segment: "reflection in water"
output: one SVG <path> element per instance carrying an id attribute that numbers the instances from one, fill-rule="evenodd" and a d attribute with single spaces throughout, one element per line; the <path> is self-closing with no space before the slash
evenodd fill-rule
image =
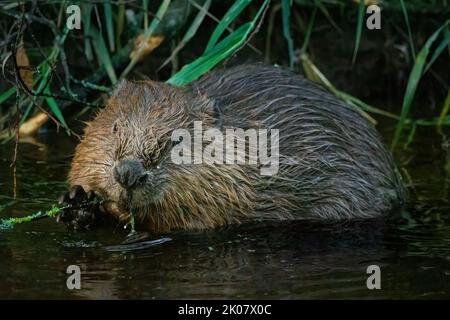
<path id="1" fill-rule="evenodd" d="M 131 243 L 127 241 L 125 241 L 121 244 L 119 245 L 105 246 L 105 250 L 112 252 L 127 252 L 139 250 L 144 250 L 154 246 L 160 245 L 167 242 L 171 241 L 172 239 L 168 237 L 163 237 L 158 239 L 152 240 L 146 240 L 138 241 Z"/>
<path id="2" fill-rule="evenodd" d="M 417 149 L 406 167 L 414 182 L 413 198 L 417 198 L 409 210 L 386 219 L 332 224 L 323 224 L 303 222 L 279 223 L 255 223 L 206 232 L 178 232 L 152 237 L 145 243 L 122 244 L 127 235 L 126 231 L 114 226 L 84 233 L 68 232 L 64 226 L 48 220 L 18 226 L 13 230 L 0 232 L 0 298 L 199 298 L 393 298 L 419 298 L 450 297 L 450 226 L 448 194 L 448 177 L 443 170 L 442 156 L 429 154 L 434 148 L 433 136 L 425 134 L 416 138 Z M 50 207 L 66 187 L 65 178 L 74 144 L 63 137 L 59 137 L 53 141 L 42 141 L 45 146 L 21 145 L 17 170 L 17 199 L 12 198 L 12 171 L 9 167 L 11 145 L 0 145 L 0 217 L 25 214 Z M 372 264 L 380 265 L 382 272 L 382 290 L 367 290 L 366 285 L 366 268 Z M 82 271 L 82 289 L 71 291 L 66 288 L 66 268 L 71 264 L 79 265 Z"/>

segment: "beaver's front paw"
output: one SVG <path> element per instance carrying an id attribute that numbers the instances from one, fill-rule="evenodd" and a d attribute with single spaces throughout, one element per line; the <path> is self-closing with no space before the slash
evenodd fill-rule
<path id="1" fill-rule="evenodd" d="M 88 230 L 93 228 L 98 223 L 100 210 L 98 203 L 95 199 L 95 194 L 91 191 L 87 193 L 85 191 L 82 187 L 77 185 L 72 187 L 69 191 L 61 196 L 58 203 L 68 206 L 59 213 L 56 218 L 59 223 L 61 221 L 71 228 L 78 230 Z"/>

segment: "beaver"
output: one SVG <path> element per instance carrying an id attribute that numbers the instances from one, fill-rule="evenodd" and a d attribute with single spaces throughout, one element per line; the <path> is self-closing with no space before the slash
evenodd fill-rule
<path id="1" fill-rule="evenodd" d="M 185 87 L 178 87 L 155 81 L 121 81 L 105 105 L 86 126 L 83 138 L 77 146 L 69 174 L 71 190 L 62 197 L 61 202 L 72 203 L 94 196 L 106 200 L 101 206 L 75 210 L 65 209 L 58 218 L 76 229 L 92 228 L 98 220 L 99 212 L 107 213 L 124 224 L 133 216 L 139 229 L 160 233 L 175 230 L 207 229 L 254 220 L 290 220 L 297 219 L 326 220 L 361 219 L 378 217 L 399 207 L 406 201 L 406 190 L 392 157 L 375 128 L 360 111 L 338 99 L 320 86 L 292 72 L 263 64 L 249 64 L 213 71 Z M 173 131 L 182 128 L 192 132 L 195 121 L 201 121 L 203 128 L 213 128 L 221 132 L 231 128 L 278 130 L 278 166 L 274 175 L 263 175 L 260 170 L 264 163 L 251 164 L 247 163 L 176 163 L 171 156 L 182 140 L 173 141 Z M 245 145 L 250 144 L 246 136 Z"/>

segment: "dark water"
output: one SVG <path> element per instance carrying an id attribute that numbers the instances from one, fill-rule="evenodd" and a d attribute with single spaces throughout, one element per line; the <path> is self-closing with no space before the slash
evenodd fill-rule
<path id="1" fill-rule="evenodd" d="M 273 298 L 277 299 L 320 298 L 450 298 L 450 212 L 449 189 L 450 163 L 447 145 L 432 128 L 418 130 L 415 140 L 407 150 L 399 149 L 397 153 L 398 162 L 411 178 L 412 203 L 409 209 L 393 218 L 361 223 L 346 223 L 323 225 L 307 223 L 255 224 L 207 232 L 167 234 L 173 240 L 140 250 L 128 251 L 107 250 L 109 246 L 118 245 L 125 239 L 127 232 L 119 228 L 110 228 L 81 233 L 67 231 L 65 227 L 52 220 L 43 220 L 18 226 L 12 231 L 0 231 L 0 298 L 152 298 Z M 73 140 L 60 135 L 39 136 L 35 144 L 20 144 L 17 168 L 17 196 L 13 197 L 13 173 L 9 166 L 13 148 L 12 144 L 0 145 L 0 217 L 22 215 L 49 208 L 66 187 L 65 178 L 74 144 Z M 82 289 L 70 291 L 66 286 L 66 268 L 70 265 L 79 265 L 82 271 Z M 373 263 L 381 268 L 381 290 L 368 290 L 366 286 L 366 268 Z M 392 128 L 384 126 L 388 136 Z"/>

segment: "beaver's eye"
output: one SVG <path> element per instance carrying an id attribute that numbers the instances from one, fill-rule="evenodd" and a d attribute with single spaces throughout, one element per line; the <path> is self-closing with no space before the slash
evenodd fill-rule
<path id="1" fill-rule="evenodd" d="M 117 122 L 114 122 L 112 129 L 112 133 L 115 134 L 116 134 L 118 130 L 118 126 Z"/>

